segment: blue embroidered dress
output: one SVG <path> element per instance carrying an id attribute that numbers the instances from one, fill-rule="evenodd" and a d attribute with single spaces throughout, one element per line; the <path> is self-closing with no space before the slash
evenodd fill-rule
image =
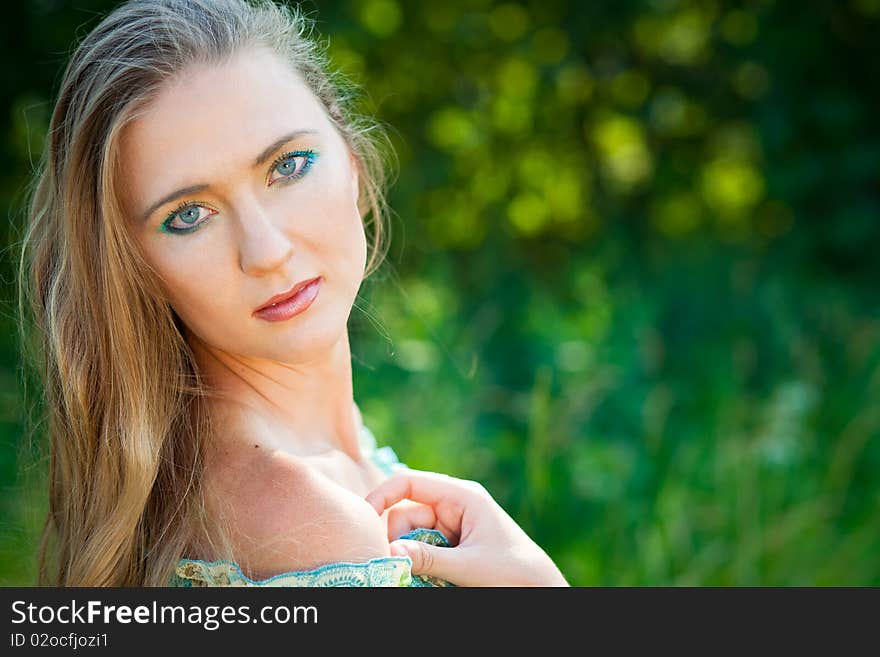
<path id="1" fill-rule="evenodd" d="M 311 570 L 285 572 L 266 579 L 254 580 L 246 576 L 237 563 L 226 560 L 210 562 L 194 559 L 180 559 L 168 586 L 183 587 L 237 586 L 306 587 L 446 587 L 455 585 L 438 578 L 411 574 L 412 560 L 407 556 L 376 557 L 366 562 L 339 562 L 327 564 Z M 366 425 L 362 425 L 361 441 L 365 454 L 388 476 L 397 467 L 404 467 L 391 447 L 387 446 L 378 448 L 375 437 Z M 418 528 L 400 537 L 448 547 L 449 543 L 442 533 L 434 529 Z"/>

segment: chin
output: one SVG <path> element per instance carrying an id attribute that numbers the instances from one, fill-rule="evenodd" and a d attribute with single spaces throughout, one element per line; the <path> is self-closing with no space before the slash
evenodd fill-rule
<path id="1" fill-rule="evenodd" d="M 321 321 L 305 322 L 289 322 L 288 330 L 283 329 L 272 338 L 270 346 L 263 343 L 261 351 L 266 352 L 264 357 L 269 359 L 293 364 L 312 360 L 330 351 L 336 346 L 347 330 L 347 324 L 344 317 L 336 317 L 332 318 L 322 317 Z"/>

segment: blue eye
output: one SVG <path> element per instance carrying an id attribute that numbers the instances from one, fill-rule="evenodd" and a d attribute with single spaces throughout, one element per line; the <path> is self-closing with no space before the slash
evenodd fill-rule
<path id="1" fill-rule="evenodd" d="M 271 168 L 269 177 L 267 183 L 271 185 L 278 181 L 287 180 L 291 180 L 301 178 L 309 169 L 317 157 L 317 153 L 310 150 L 287 153 L 276 159 Z M 272 176 L 276 173 L 281 175 L 277 177 Z"/>
<path id="2" fill-rule="evenodd" d="M 190 233 L 196 230 L 217 212 L 202 202 L 184 202 L 169 215 L 161 224 L 161 231 L 178 234 Z M 270 168 L 267 184 L 271 185 L 277 182 L 291 182 L 304 176 L 317 158 L 319 154 L 311 150 L 304 150 L 287 153 L 276 159 Z"/>
<path id="3" fill-rule="evenodd" d="M 181 205 L 165 219 L 161 226 L 164 231 L 174 233 L 186 233 L 194 231 L 205 222 L 206 218 L 217 213 L 201 203 L 188 202 Z M 180 220 L 176 224 L 175 220 Z"/>

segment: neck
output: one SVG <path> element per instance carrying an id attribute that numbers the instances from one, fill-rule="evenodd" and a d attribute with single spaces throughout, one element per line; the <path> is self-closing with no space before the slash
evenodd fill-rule
<path id="1" fill-rule="evenodd" d="M 357 461 L 361 459 L 360 441 L 361 417 L 353 398 L 351 359 L 348 331 L 343 330 L 339 339 L 325 354 L 305 364 L 292 364 L 229 353 L 206 344 L 191 334 L 188 336 L 200 373 L 209 387 L 223 398 L 256 413 L 272 427 L 280 428 L 277 434 L 273 431 L 270 439 L 275 447 L 306 455 L 333 449 L 341 450 Z"/>

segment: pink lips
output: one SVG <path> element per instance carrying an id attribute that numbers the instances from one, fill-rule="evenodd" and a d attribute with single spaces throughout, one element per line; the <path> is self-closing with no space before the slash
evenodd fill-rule
<path id="1" fill-rule="evenodd" d="M 322 279 L 318 277 L 299 283 L 289 291 L 273 297 L 253 313 L 255 317 L 269 321 L 283 321 L 300 313 L 307 309 L 317 296 Z"/>

